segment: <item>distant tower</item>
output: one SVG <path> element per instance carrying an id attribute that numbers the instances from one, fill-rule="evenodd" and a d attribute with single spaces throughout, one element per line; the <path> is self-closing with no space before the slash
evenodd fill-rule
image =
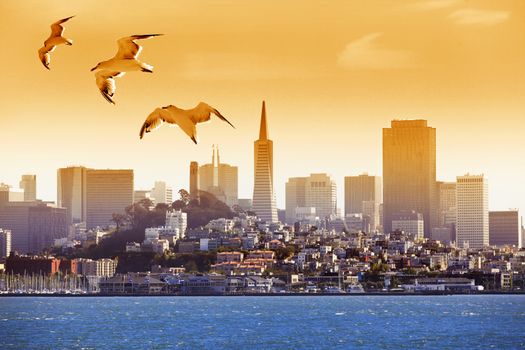
<path id="1" fill-rule="evenodd" d="M 36 199 L 36 175 L 22 175 L 19 185 L 24 191 L 24 201 L 35 201 Z"/>
<path id="2" fill-rule="evenodd" d="M 190 195 L 191 199 L 198 199 L 198 192 L 200 188 L 199 181 L 199 167 L 198 162 L 194 161 L 190 162 Z"/>
<path id="3" fill-rule="evenodd" d="M 267 222 L 277 222 L 278 220 L 275 196 L 273 186 L 274 182 L 273 175 L 273 142 L 268 138 L 268 134 L 265 104 L 263 100 L 260 127 L 259 139 L 254 142 L 254 181 L 253 204 L 253 209 L 260 219 Z"/>

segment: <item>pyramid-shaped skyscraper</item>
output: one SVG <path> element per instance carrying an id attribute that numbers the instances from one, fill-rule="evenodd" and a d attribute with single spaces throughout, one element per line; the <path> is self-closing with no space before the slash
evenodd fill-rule
<path id="1" fill-rule="evenodd" d="M 269 223 L 278 221 L 277 210 L 274 190 L 273 165 L 273 143 L 268 137 L 268 130 L 266 116 L 265 102 L 263 100 L 259 135 L 259 139 L 254 142 L 254 181 L 253 204 L 253 210 L 260 219 Z"/>

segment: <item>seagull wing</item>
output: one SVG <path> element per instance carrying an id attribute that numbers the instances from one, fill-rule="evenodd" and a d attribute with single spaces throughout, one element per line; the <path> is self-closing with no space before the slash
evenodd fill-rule
<path id="1" fill-rule="evenodd" d="M 44 46 L 38 50 L 39 58 L 43 65 L 48 69 L 50 69 L 49 67 L 51 58 L 49 53 L 55 50 L 56 46 Z"/>
<path id="2" fill-rule="evenodd" d="M 161 35 L 163 34 L 148 34 L 146 35 L 135 35 L 127 37 L 122 38 L 117 41 L 118 45 L 118 51 L 115 57 L 121 59 L 133 59 L 137 58 L 142 50 L 142 47 L 135 42 L 135 40 L 146 39 L 157 36 Z"/>
<path id="3" fill-rule="evenodd" d="M 106 70 L 102 70 L 95 73 L 96 83 L 103 97 L 110 103 L 115 104 L 112 98 L 116 90 L 116 86 L 114 78 L 120 77 L 124 75 L 124 72 L 119 72 Z"/>
<path id="4" fill-rule="evenodd" d="M 220 119 L 226 122 L 235 128 L 218 110 L 214 108 L 203 102 L 201 102 L 193 109 L 188 111 L 192 119 L 196 123 L 202 123 L 206 122 L 210 120 L 210 114 L 213 113 Z"/>
<path id="5" fill-rule="evenodd" d="M 225 122 L 226 122 L 230 125 L 235 129 L 234 125 L 227 120 L 217 109 L 213 108 L 212 107 L 212 112 L 220 119 Z"/>
<path id="6" fill-rule="evenodd" d="M 64 30 L 63 26 L 61 24 L 65 22 L 74 17 L 75 16 L 71 16 L 60 20 L 56 22 L 51 25 L 51 36 L 49 37 L 57 37 L 61 36 Z"/>
<path id="7" fill-rule="evenodd" d="M 172 123 L 171 117 L 169 112 L 164 108 L 156 108 L 146 119 L 141 128 L 140 133 L 140 139 L 142 139 L 145 133 L 148 133 L 153 131 L 162 125 L 164 121 Z"/>
<path id="8" fill-rule="evenodd" d="M 196 123 L 191 116 L 189 112 L 191 111 L 180 109 L 171 105 L 166 108 L 169 112 L 174 124 L 177 124 L 192 140 L 197 145 L 197 140 Z"/>
<path id="9" fill-rule="evenodd" d="M 202 102 L 201 101 L 195 108 L 188 110 L 185 111 L 188 116 L 195 124 L 208 122 L 210 120 L 210 116 L 212 109 L 206 104 Z"/>

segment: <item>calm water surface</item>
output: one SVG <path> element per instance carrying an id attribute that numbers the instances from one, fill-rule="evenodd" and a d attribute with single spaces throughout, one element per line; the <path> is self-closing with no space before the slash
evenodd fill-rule
<path id="1" fill-rule="evenodd" d="M 0 298 L 0 349 L 311 349 L 368 349 L 372 348 L 401 349 L 525 349 L 525 295 L 494 295 L 490 296 L 373 296 L 273 297 L 146 297 L 46 298 L 40 297 Z"/>

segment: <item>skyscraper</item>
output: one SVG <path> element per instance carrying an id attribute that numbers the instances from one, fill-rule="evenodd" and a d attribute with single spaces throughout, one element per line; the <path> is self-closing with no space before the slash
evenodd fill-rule
<path id="1" fill-rule="evenodd" d="M 306 177 L 292 177 L 294 178 L 289 178 L 285 186 L 285 197 L 286 205 L 285 209 L 286 211 L 285 217 L 287 223 L 293 223 L 297 221 L 297 214 L 296 209 L 306 207 Z"/>
<path id="2" fill-rule="evenodd" d="M 286 184 L 286 222 L 293 223 L 298 220 L 298 208 L 301 208 L 301 213 L 303 213 L 305 208 L 315 208 L 315 213 L 321 220 L 337 214 L 336 187 L 336 183 L 329 175 L 320 173 L 321 174 L 311 174 L 307 177 L 298 177 L 290 178 Z"/>
<path id="3" fill-rule="evenodd" d="M 199 190 L 205 191 L 214 195 L 218 200 L 222 201 L 231 207 L 238 204 L 238 167 L 223 163 L 221 164 L 218 146 L 213 146 L 211 163 L 200 166 L 195 162 L 190 162 L 190 195 L 195 199 Z"/>
<path id="4" fill-rule="evenodd" d="M 190 164 L 190 179 L 189 190 L 191 199 L 197 199 L 198 197 L 198 192 L 200 187 L 199 174 L 199 167 L 198 162 L 192 161 Z"/>
<path id="5" fill-rule="evenodd" d="M 172 188 L 167 185 L 164 181 L 155 181 L 153 189 L 152 189 L 150 194 L 155 204 L 159 204 L 160 203 L 165 204 L 169 204 L 173 203 L 173 195 Z"/>
<path id="6" fill-rule="evenodd" d="M 312 207 L 316 208 L 316 215 L 321 219 L 329 218 L 336 215 L 337 207 L 337 199 L 336 182 L 327 174 L 320 173 L 316 174 L 312 174 L 306 178 L 305 189 L 305 199 L 306 207 Z"/>
<path id="7" fill-rule="evenodd" d="M 489 244 L 489 222 L 488 199 L 488 186 L 487 179 L 482 175 L 468 175 L 457 177 L 456 194 L 457 211 L 456 228 L 456 239 L 459 246 L 480 249 Z"/>
<path id="8" fill-rule="evenodd" d="M 104 170 L 86 169 L 86 220 L 87 228 L 93 228 L 98 226 L 105 227 L 111 224 L 112 214 L 115 213 L 124 214 L 126 207 L 132 204 L 133 200 L 133 181 L 134 179 L 133 170 Z"/>
<path id="9" fill-rule="evenodd" d="M 501 211 L 489 211 L 489 241 L 490 245 L 502 246 L 505 245 L 513 245 L 522 248 L 525 242 L 522 242 L 521 231 L 521 217 L 518 210 Z"/>
<path id="10" fill-rule="evenodd" d="M 30 202 L 11 202 L 0 207 L 0 227 L 11 230 L 11 246 L 13 251 L 17 251 L 21 253 L 40 253 L 44 248 L 51 247 L 56 239 L 66 237 L 68 232 L 67 228 L 66 211 L 64 208 L 58 208 L 50 206 L 45 203 L 36 201 Z"/>
<path id="11" fill-rule="evenodd" d="M 389 233 L 392 229 L 392 219 L 395 214 L 414 211 L 423 214 L 425 232 L 425 236 L 430 236 L 431 228 L 435 225 L 437 208 L 436 195 L 436 128 L 428 127 L 426 120 L 393 120 L 390 128 L 383 128 L 383 217 L 384 231 Z"/>
<path id="12" fill-rule="evenodd" d="M 455 225 L 456 221 L 456 182 L 438 182 L 439 198 L 438 225 L 442 227 L 443 226 Z"/>
<path id="13" fill-rule="evenodd" d="M 57 172 L 57 205 L 60 207 L 66 208 L 66 219 L 69 224 L 82 222 L 86 222 L 86 168 L 81 166 L 73 166 L 75 167 L 60 168 Z"/>
<path id="14" fill-rule="evenodd" d="M 22 175 L 19 185 L 24 191 L 24 201 L 35 201 L 36 199 L 36 175 Z"/>
<path id="15" fill-rule="evenodd" d="M 277 211 L 274 189 L 273 166 L 273 142 L 268 137 L 268 131 L 266 117 L 265 103 L 263 100 L 259 135 L 259 139 L 254 142 L 254 180 L 253 203 L 253 210 L 261 220 L 268 222 L 278 222 Z"/>
<path id="16" fill-rule="evenodd" d="M 380 218 L 380 206 L 382 202 L 382 194 L 381 177 L 375 176 L 370 176 L 367 174 L 362 174 L 358 176 L 348 176 L 344 178 L 345 182 L 345 215 L 356 213 L 361 213 L 364 215 L 369 217 L 371 229 L 374 230 L 381 225 Z"/>

